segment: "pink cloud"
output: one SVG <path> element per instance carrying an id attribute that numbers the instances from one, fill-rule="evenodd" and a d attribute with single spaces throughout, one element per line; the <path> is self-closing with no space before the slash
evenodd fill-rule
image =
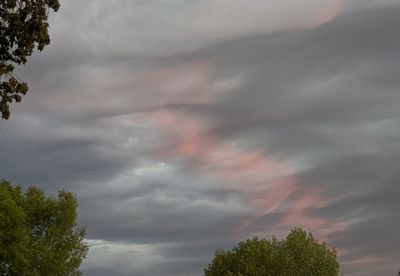
<path id="1" fill-rule="evenodd" d="M 319 26 L 329 22 L 331 21 L 338 16 L 338 15 L 343 9 L 345 5 L 345 0 L 333 0 L 326 6 L 322 9 L 317 12 L 313 21 L 314 26 Z"/>
<path id="2" fill-rule="evenodd" d="M 142 86 L 146 87 L 145 91 L 156 91 L 159 97 L 173 99 L 174 101 L 197 102 L 195 103 L 204 102 L 208 102 L 210 99 L 209 93 L 210 77 L 210 62 L 205 60 L 198 60 L 184 64 L 170 65 L 166 67 L 157 68 L 156 70 L 152 70 L 141 75 L 137 78 L 137 82 L 142 84 Z"/>
<path id="3" fill-rule="evenodd" d="M 323 198 L 316 189 L 306 188 L 300 184 L 300 180 L 290 173 L 293 169 L 281 162 L 277 161 L 260 151 L 241 148 L 239 145 L 207 132 L 210 123 L 180 112 L 165 110 L 148 113 L 154 123 L 159 127 L 170 142 L 168 146 L 157 153 L 162 156 L 170 158 L 178 158 L 191 161 L 188 164 L 199 173 L 210 174 L 222 180 L 225 189 L 239 193 L 244 201 L 253 209 L 253 215 L 242 223 L 236 231 L 236 235 L 244 235 L 253 234 L 253 227 L 261 217 L 278 212 L 282 218 L 274 225 L 265 225 L 265 230 L 259 234 L 267 234 L 286 231 L 293 227 L 302 227 L 317 234 L 319 238 L 326 240 L 333 233 L 346 231 L 347 227 L 346 223 L 339 221 L 330 221 L 310 213 L 311 210 L 323 207 L 330 203 Z"/>
<path id="4" fill-rule="evenodd" d="M 237 235 L 250 235 L 261 228 L 257 223 L 262 217 L 272 214 L 279 214 L 280 220 L 273 225 L 266 225 L 259 234 L 282 233 L 293 227 L 302 227 L 315 233 L 321 238 L 326 239 L 333 233 L 346 231 L 347 227 L 345 222 L 327 220 L 312 213 L 313 210 L 327 206 L 330 202 L 321 196 L 318 190 L 309 188 L 301 184 L 301 180 L 292 174 L 295 169 L 284 163 L 273 158 L 262 151 L 246 148 L 236 141 L 224 139 L 207 131 L 213 127 L 213 122 L 184 112 L 164 108 L 148 112 L 143 115 L 153 123 L 154 127 L 158 128 L 164 138 L 165 144 L 155 154 L 162 158 L 186 160 L 185 165 L 199 173 L 213 176 L 221 180 L 222 186 L 218 188 L 238 193 L 241 197 L 252 209 L 252 215 L 242 223 L 236 231 Z M 219 91 L 213 90 L 213 84 L 217 81 L 212 79 L 212 62 L 199 60 L 188 64 L 161 69 L 141 78 L 144 83 L 153 90 L 164 91 L 167 102 L 197 103 L 212 102 L 216 100 Z"/>

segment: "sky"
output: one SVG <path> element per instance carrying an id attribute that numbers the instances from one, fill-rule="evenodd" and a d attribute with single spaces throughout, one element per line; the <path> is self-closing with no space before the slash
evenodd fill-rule
<path id="1" fill-rule="evenodd" d="M 74 192 L 79 200 L 79 224 L 86 227 L 90 251 L 82 266 L 86 276 L 200 276 L 218 248 L 231 249 L 238 241 L 254 236 L 284 238 L 293 227 L 302 227 L 337 250 L 341 271 L 346 275 L 357 276 L 396 275 L 399 268 L 400 220 L 400 172 L 400 107 L 400 2 L 385 0 L 151 0 L 61 0 L 61 8 L 50 20 L 51 45 L 42 52 L 33 55 L 26 66 L 18 68 L 18 76 L 29 82 L 30 90 L 21 103 L 13 104 L 10 121 L 0 121 L 0 177 L 25 187 L 36 185 L 52 196 L 62 189 Z"/>

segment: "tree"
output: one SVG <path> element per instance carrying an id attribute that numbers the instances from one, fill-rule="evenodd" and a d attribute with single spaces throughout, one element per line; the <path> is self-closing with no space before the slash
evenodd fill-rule
<path id="1" fill-rule="evenodd" d="M 211 264 L 205 270 L 205 276 L 337 276 L 339 271 L 339 265 L 336 259 L 336 253 L 334 249 L 329 249 L 324 243 L 320 244 L 312 235 L 299 228 L 295 228 L 289 234 L 285 240 L 278 240 L 272 237 L 272 240 L 260 239 L 256 237 L 241 242 L 231 251 L 217 250 L 214 258 Z"/>
<path id="2" fill-rule="evenodd" d="M 72 193 L 64 191 L 60 191 L 57 198 L 46 197 L 41 189 L 30 187 L 24 194 L 20 187 L 13 187 L 9 182 L 1 181 L 0 186 L 0 275 L 11 276 L 73 276 L 82 275 L 78 268 L 86 255 L 88 246 L 84 240 L 85 229 L 76 227 L 76 215 L 77 201 Z"/>
<path id="3" fill-rule="evenodd" d="M 20 102 L 23 95 L 27 94 L 28 88 L 27 83 L 22 82 L 14 73 L 14 65 L 26 64 L 28 57 L 32 54 L 35 49 L 42 51 L 50 42 L 48 31 L 48 15 L 50 9 L 57 11 L 60 7 L 58 0 L 0 0 L 0 98 L 0 112 L 3 119 L 8 119 L 10 115 L 10 105 L 13 101 Z"/>

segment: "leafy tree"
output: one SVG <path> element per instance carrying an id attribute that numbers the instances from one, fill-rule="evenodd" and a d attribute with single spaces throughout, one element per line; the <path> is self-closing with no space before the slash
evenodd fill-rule
<path id="1" fill-rule="evenodd" d="M 324 243 L 320 244 L 312 235 L 299 228 L 295 228 L 289 234 L 285 240 L 278 240 L 272 237 L 272 240 L 260 239 L 256 237 L 241 242 L 231 251 L 217 250 L 214 258 L 212 262 L 205 271 L 205 276 L 337 276 L 339 271 L 339 265 L 336 259 L 336 253 L 334 249 L 329 249 Z"/>
<path id="2" fill-rule="evenodd" d="M 71 192 L 60 191 L 57 198 L 46 197 L 42 191 L 35 187 L 30 187 L 24 194 L 19 187 L 14 187 L 6 181 L 0 181 L 0 275 L 9 276 L 73 276 L 82 275 L 78 268 L 86 255 L 88 247 L 84 240 L 85 230 L 76 226 L 76 215 L 77 201 Z"/>
<path id="3" fill-rule="evenodd" d="M 50 43 L 48 31 L 48 14 L 50 9 L 57 11 L 60 7 L 58 0 L 0 0 L 0 98 L 0 112 L 3 119 L 8 119 L 10 115 L 10 105 L 13 101 L 20 102 L 23 95 L 27 94 L 28 88 L 27 84 L 23 82 L 13 73 L 15 64 L 25 64 L 28 58 L 32 53 L 34 49 L 41 51 L 44 47 Z"/>

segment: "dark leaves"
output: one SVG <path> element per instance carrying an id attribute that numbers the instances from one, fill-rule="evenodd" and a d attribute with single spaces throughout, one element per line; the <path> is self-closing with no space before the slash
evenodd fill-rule
<path id="1" fill-rule="evenodd" d="M 32 54 L 35 49 L 42 51 L 46 45 L 50 44 L 50 38 L 48 32 L 49 25 L 48 22 L 48 16 L 49 10 L 57 11 L 60 6 L 58 0 L 4 0 L 0 2 L 0 78 L 1 76 L 0 95 L 1 99 L 0 104 L 0 112 L 3 119 L 8 119 L 10 115 L 10 105 L 13 101 L 17 102 L 21 101 L 22 97 L 27 91 L 27 84 L 17 80 L 19 84 L 15 84 L 14 77 L 11 73 L 13 72 L 14 68 L 11 64 L 25 64 L 28 57 Z"/>

